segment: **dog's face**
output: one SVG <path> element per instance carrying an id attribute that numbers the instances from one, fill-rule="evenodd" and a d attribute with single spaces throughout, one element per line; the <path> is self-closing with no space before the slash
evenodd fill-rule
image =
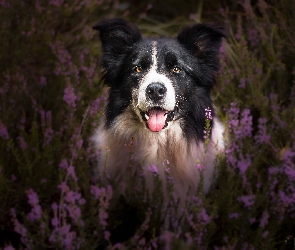
<path id="1" fill-rule="evenodd" d="M 152 132 L 157 132 L 169 128 L 169 125 L 176 121 L 187 120 L 183 129 L 187 129 L 190 125 L 194 127 L 194 123 L 204 124 L 204 109 L 211 106 L 210 91 L 215 80 L 215 74 L 218 68 L 218 60 L 217 55 L 223 33 L 220 28 L 200 24 L 186 28 L 179 33 L 177 39 L 167 38 L 143 39 L 137 27 L 130 23 L 119 19 L 113 19 L 102 22 L 93 28 L 99 29 L 102 45 L 103 57 L 102 62 L 106 71 L 105 80 L 110 87 L 110 96 L 107 113 L 107 120 L 109 124 L 128 107 L 132 107 L 133 111 L 138 115 L 138 121 Z"/>

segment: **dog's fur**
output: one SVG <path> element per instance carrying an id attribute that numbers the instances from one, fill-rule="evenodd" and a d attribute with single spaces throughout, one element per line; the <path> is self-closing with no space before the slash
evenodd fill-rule
<path id="1" fill-rule="evenodd" d="M 218 120 L 210 96 L 211 89 L 215 83 L 215 76 L 218 69 L 218 52 L 224 33 L 221 27 L 212 25 L 198 24 L 185 28 L 180 31 L 176 39 L 168 38 L 143 38 L 136 25 L 120 19 L 111 19 L 100 22 L 93 28 L 98 30 L 102 46 L 102 63 L 105 70 L 105 82 L 109 87 L 109 96 L 107 106 L 102 121 L 93 138 L 100 153 L 99 172 L 106 171 L 109 176 L 115 179 L 120 189 L 128 184 L 127 169 L 132 168 L 136 171 L 142 168 L 146 177 L 151 167 L 157 166 L 159 175 L 165 178 L 165 169 L 169 167 L 171 177 L 173 178 L 175 191 L 183 196 L 190 186 L 194 191 L 200 179 L 200 173 L 203 172 L 205 192 L 209 189 L 214 168 L 216 155 L 224 149 L 223 135 L 224 127 Z M 210 142 L 205 146 L 204 141 L 205 117 L 205 108 L 209 108 L 212 113 Z M 204 170 L 200 171 L 200 164 Z"/>

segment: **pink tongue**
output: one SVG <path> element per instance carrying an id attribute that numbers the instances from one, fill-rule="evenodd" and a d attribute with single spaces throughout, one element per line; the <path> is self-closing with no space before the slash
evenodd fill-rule
<path id="1" fill-rule="evenodd" d="M 148 115 L 149 115 L 149 120 L 147 122 L 149 129 L 154 132 L 158 132 L 164 128 L 165 124 L 166 117 L 164 116 L 165 112 L 164 110 L 153 110 L 151 111 L 150 111 Z"/>

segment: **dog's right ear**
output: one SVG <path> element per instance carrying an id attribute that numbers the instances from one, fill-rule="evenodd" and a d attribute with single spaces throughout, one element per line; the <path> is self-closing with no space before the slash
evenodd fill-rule
<path id="1" fill-rule="evenodd" d="M 119 63 L 120 59 L 123 59 L 123 56 L 127 54 L 133 46 L 136 43 L 142 39 L 141 34 L 137 26 L 131 23 L 121 19 L 108 19 L 103 21 L 102 21 L 94 26 L 93 25 L 93 29 L 98 30 L 100 39 L 102 44 L 102 50 L 103 54 L 102 59 L 103 64 L 107 71 L 111 67 L 116 67 L 116 65 L 112 65 Z"/>

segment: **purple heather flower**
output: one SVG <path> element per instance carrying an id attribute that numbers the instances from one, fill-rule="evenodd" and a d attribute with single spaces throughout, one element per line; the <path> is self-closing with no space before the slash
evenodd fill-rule
<path id="1" fill-rule="evenodd" d="M 212 112 L 209 107 L 207 108 L 205 108 L 205 118 L 207 119 L 212 120 Z"/>
<path id="2" fill-rule="evenodd" d="M 100 107 L 101 102 L 101 98 L 97 98 L 97 99 L 93 101 L 91 107 L 89 111 L 89 114 L 90 116 L 97 115 L 98 111 Z"/>
<path id="3" fill-rule="evenodd" d="M 59 165 L 60 168 L 65 169 L 68 167 L 68 163 L 66 159 L 62 159 L 62 160 Z"/>
<path id="4" fill-rule="evenodd" d="M 30 212 L 27 217 L 29 220 L 34 221 L 40 219 L 42 216 L 42 210 L 40 205 L 37 205 L 33 206 Z"/>
<path id="5" fill-rule="evenodd" d="M 256 218 L 253 218 L 253 217 L 249 219 L 249 223 L 252 224 L 256 222 Z"/>
<path id="6" fill-rule="evenodd" d="M 61 189 L 62 193 L 67 193 L 70 189 L 66 183 L 67 182 L 63 182 L 59 185 L 57 186 Z"/>
<path id="7" fill-rule="evenodd" d="M 77 148 L 78 150 L 82 148 L 83 143 L 83 139 L 79 139 L 81 140 L 78 140 L 77 144 Z"/>
<path id="8" fill-rule="evenodd" d="M 4 247 L 4 250 L 14 250 L 15 249 L 12 245 L 8 245 Z"/>
<path id="9" fill-rule="evenodd" d="M 41 76 L 40 79 L 39 85 L 42 87 L 46 86 L 47 84 L 46 78 L 43 76 Z M 36 4 L 37 6 L 37 3 Z"/>
<path id="10" fill-rule="evenodd" d="M 248 154 L 245 160 L 243 157 L 243 159 L 237 162 L 237 164 L 241 174 L 243 175 L 247 170 L 251 164 L 251 159 L 249 155 Z"/>
<path id="11" fill-rule="evenodd" d="M 35 205 L 39 204 L 39 201 L 37 193 L 32 189 L 29 189 L 27 192 L 28 201 L 31 206 L 35 206 Z"/>
<path id="12" fill-rule="evenodd" d="M 203 171 L 203 166 L 201 164 L 197 164 L 196 168 L 197 166 L 197 168 L 200 172 Z"/>
<path id="13" fill-rule="evenodd" d="M 69 166 L 67 169 L 67 174 L 68 172 L 69 176 L 71 176 L 76 183 L 78 179 L 76 175 L 74 166 Z"/>
<path id="14" fill-rule="evenodd" d="M 245 89 L 247 80 L 246 78 L 241 78 L 240 81 L 240 85 L 237 87 Z"/>
<path id="15" fill-rule="evenodd" d="M 198 216 L 201 221 L 205 224 L 206 224 L 210 223 L 211 219 L 209 215 L 207 213 L 205 209 L 203 208 L 199 214 Z"/>
<path id="16" fill-rule="evenodd" d="M 81 213 L 81 209 L 75 205 L 69 205 L 71 206 L 67 206 L 67 209 L 69 213 L 69 216 L 76 222 L 74 223 L 78 223 L 79 219 L 80 221 Z"/>
<path id="17" fill-rule="evenodd" d="M 150 172 L 151 171 L 154 176 L 157 176 L 158 174 L 158 169 L 156 165 L 152 165 L 150 166 L 149 167 Z"/>
<path id="18" fill-rule="evenodd" d="M 236 212 L 234 213 L 229 214 L 229 219 L 237 218 L 241 215 L 240 214 Z"/>
<path id="19" fill-rule="evenodd" d="M 238 201 L 242 202 L 246 208 L 250 208 L 254 203 L 255 199 L 255 195 L 244 195 L 246 196 L 242 196 L 238 198 Z"/>
<path id="20" fill-rule="evenodd" d="M 105 232 L 104 230 L 104 237 L 106 240 L 110 240 L 109 239 L 111 235 L 111 233 L 110 232 L 106 230 Z"/>
<path id="21" fill-rule="evenodd" d="M 11 215 L 13 219 L 15 233 L 16 232 L 20 234 L 22 238 L 26 238 L 27 230 L 22 224 L 18 221 L 16 213 L 15 208 L 11 208 L 10 211 Z"/>
<path id="22" fill-rule="evenodd" d="M 253 128 L 252 127 L 252 116 L 250 114 L 250 110 L 248 109 L 244 109 L 242 113 L 242 120 L 241 118 L 240 122 L 243 127 L 242 132 L 243 130 L 243 137 L 251 137 Z"/>
<path id="23" fill-rule="evenodd" d="M 259 226 L 262 228 L 263 228 L 268 224 L 269 214 L 267 211 L 264 211 L 261 218 Z"/>
<path id="24" fill-rule="evenodd" d="M 99 199 L 100 193 L 100 188 L 94 185 L 92 185 L 91 188 L 90 193 L 91 191 L 91 193 L 97 201 L 98 197 Z"/>
<path id="25" fill-rule="evenodd" d="M 57 227 L 59 224 L 59 219 L 54 217 L 54 218 L 51 219 L 51 225 L 55 227 Z"/>
<path id="26" fill-rule="evenodd" d="M 77 107 L 76 106 L 76 97 L 74 89 L 69 83 L 66 88 L 64 90 L 64 94 L 63 99 L 68 105 L 69 106 L 73 108 Z"/>
<path id="27" fill-rule="evenodd" d="M 163 233 L 160 237 L 162 240 L 163 241 L 165 242 L 165 250 L 170 250 L 171 245 L 170 247 L 173 237 L 173 233 L 169 231 L 165 231 L 164 234 Z"/>
<path id="28" fill-rule="evenodd" d="M 260 36 L 259 32 L 255 29 L 249 29 L 248 31 L 248 35 L 247 35 L 249 43 L 250 41 L 251 47 L 257 47 L 255 46 L 259 45 L 260 41 Z"/>
<path id="29" fill-rule="evenodd" d="M 262 238 L 267 238 L 269 234 L 269 231 L 264 231 L 262 235 Z"/>
<path id="30" fill-rule="evenodd" d="M 116 243 L 113 247 L 112 249 L 117 250 L 121 249 L 122 248 L 122 244 L 120 243 Z"/>
<path id="31" fill-rule="evenodd" d="M 75 192 L 71 190 L 70 189 L 67 193 L 66 191 L 65 200 L 67 202 L 73 204 L 75 204 L 76 197 L 75 196 Z"/>
<path id="32" fill-rule="evenodd" d="M 52 137 L 54 133 L 53 129 L 51 127 L 47 127 L 44 133 L 45 141 L 44 145 L 47 145 L 51 142 L 52 138 Z"/>
<path id="33" fill-rule="evenodd" d="M 267 119 L 265 118 L 259 118 L 258 123 L 258 129 L 259 129 L 257 134 L 255 135 L 255 139 L 257 143 L 261 144 L 266 143 L 266 144 L 270 142 L 270 135 L 267 134 L 267 126 L 266 128 Z"/>
<path id="34" fill-rule="evenodd" d="M 0 137 L 2 137 L 4 139 L 8 139 L 10 138 L 8 133 L 7 128 L 1 120 L 0 121 Z"/>
<path id="35" fill-rule="evenodd" d="M 107 225 L 107 221 L 106 221 L 108 217 L 108 213 L 102 208 L 100 208 L 99 211 L 99 216 L 100 224 L 105 228 Z"/>
<path id="36" fill-rule="evenodd" d="M 27 147 L 27 145 L 23 137 L 22 136 L 18 136 L 17 138 L 19 142 L 19 144 L 22 150 L 26 149 Z"/>

